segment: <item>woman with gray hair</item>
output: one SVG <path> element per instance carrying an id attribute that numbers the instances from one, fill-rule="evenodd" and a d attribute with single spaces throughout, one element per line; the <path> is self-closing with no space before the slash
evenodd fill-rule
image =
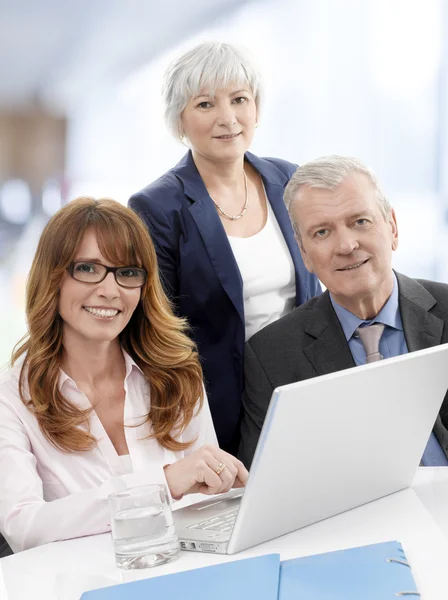
<path id="1" fill-rule="evenodd" d="M 166 120 L 170 132 L 191 148 L 177 165 L 131 198 L 128 205 L 145 221 L 155 243 L 162 279 L 178 315 L 188 318 L 200 354 L 212 415 L 220 447 L 234 454 L 238 447 L 243 380 L 243 361 L 244 343 L 255 333 L 320 292 L 319 282 L 304 267 L 283 200 L 283 191 L 297 165 L 279 159 L 258 157 L 248 152 L 258 123 L 260 103 L 260 84 L 258 72 L 242 51 L 228 44 L 214 42 L 201 44 L 180 57 L 167 69 L 163 90 Z"/>

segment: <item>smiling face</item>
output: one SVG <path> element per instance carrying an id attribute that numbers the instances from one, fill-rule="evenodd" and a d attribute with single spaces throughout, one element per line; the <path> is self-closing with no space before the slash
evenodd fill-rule
<path id="1" fill-rule="evenodd" d="M 385 218 L 376 197 L 374 189 L 366 176 L 360 173 L 353 173 L 334 190 L 306 187 L 302 187 L 293 206 L 294 219 L 298 225 L 301 238 L 301 247 L 303 259 L 308 270 L 314 272 L 332 294 L 338 303 L 362 318 L 367 316 L 359 314 L 361 307 L 369 307 L 368 312 L 375 311 L 375 316 L 389 296 L 393 288 L 392 253 L 398 246 L 398 233 L 394 210 Z"/>
<path id="2" fill-rule="evenodd" d="M 64 323 L 63 328 L 64 345 L 77 341 L 82 343 L 95 342 L 110 342 L 115 341 L 128 323 L 140 300 L 141 288 L 125 288 L 117 284 L 113 273 L 108 273 L 103 281 L 95 284 L 82 282 L 75 280 L 66 272 L 63 277 L 60 287 L 58 311 Z M 94 231 L 90 229 L 84 235 L 74 257 L 74 261 L 96 262 L 108 266 L 116 266 L 107 261 L 100 251 Z"/>
<path id="3" fill-rule="evenodd" d="M 189 140 L 194 155 L 199 155 L 211 161 L 231 161 L 242 157 L 252 142 L 257 119 L 257 110 L 255 100 L 252 93 L 247 85 L 234 85 L 216 90 L 214 96 L 209 95 L 208 90 L 201 90 L 201 95 L 191 98 L 182 114 L 182 126 L 184 134 Z"/>

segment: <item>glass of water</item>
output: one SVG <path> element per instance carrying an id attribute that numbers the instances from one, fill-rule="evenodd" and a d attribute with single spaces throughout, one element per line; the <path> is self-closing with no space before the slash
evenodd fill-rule
<path id="1" fill-rule="evenodd" d="M 111 520 L 112 536 L 117 567 L 125 569 L 137 569 L 150 567 L 166 563 L 178 557 L 179 551 L 179 542 L 176 534 L 166 486 L 157 484 L 140 486 L 124 490 L 113 494 L 108 497 Z"/>

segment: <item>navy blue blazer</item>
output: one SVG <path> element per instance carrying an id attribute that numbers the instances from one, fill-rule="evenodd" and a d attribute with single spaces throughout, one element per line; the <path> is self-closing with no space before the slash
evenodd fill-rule
<path id="1" fill-rule="evenodd" d="M 220 447 L 235 454 L 239 441 L 239 430 L 243 384 L 243 366 L 245 337 L 243 287 L 241 276 L 223 225 L 189 151 L 177 165 L 151 184 L 131 197 L 128 204 L 145 222 L 155 244 L 162 282 L 168 295 L 174 303 L 178 314 L 187 318 L 199 350 L 210 407 Z M 283 200 L 284 188 L 297 166 L 283 160 L 271 158 L 260 158 L 247 152 L 245 158 L 261 175 L 268 199 L 282 231 L 294 263 L 296 278 L 296 307 L 322 292 L 318 280 L 305 269 Z"/>

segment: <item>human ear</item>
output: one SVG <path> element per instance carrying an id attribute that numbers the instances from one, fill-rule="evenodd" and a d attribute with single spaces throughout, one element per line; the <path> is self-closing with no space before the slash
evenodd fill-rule
<path id="1" fill-rule="evenodd" d="M 394 251 L 397 249 L 398 245 L 398 229 L 395 212 L 394 209 L 391 209 L 391 213 L 389 219 L 389 223 L 391 227 L 392 241 L 392 250 Z"/>

